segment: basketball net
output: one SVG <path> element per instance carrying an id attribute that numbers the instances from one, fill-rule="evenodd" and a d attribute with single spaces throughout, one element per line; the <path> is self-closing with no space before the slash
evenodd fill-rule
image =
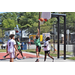
<path id="1" fill-rule="evenodd" d="M 40 25 L 43 25 L 45 21 L 46 23 L 47 19 L 39 18 L 41 19 L 38 19 L 40 23 Z M 40 20 L 43 19 L 42 21 Z"/>
<path id="2" fill-rule="evenodd" d="M 43 25 L 44 23 L 44 21 L 40 21 L 39 19 L 40 25 Z"/>
<path id="3" fill-rule="evenodd" d="M 39 20 L 40 24 L 40 25 L 44 24 L 44 20 L 46 23 L 48 19 L 49 20 L 51 17 L 51 12 L 42 12 L 41 17 Z"/>

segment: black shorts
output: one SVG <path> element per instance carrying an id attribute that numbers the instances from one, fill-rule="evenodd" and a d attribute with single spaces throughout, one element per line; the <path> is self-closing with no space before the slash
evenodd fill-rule
<path id="1" fill-rule="evenodd" d="M 50 50 L 46 51 L 44 52 L 50 54 Z"/>
<path id="2" fill-rule="evenodd" d="M 36 47 L 36 52 L 40 52 L 41 51 L 41 47 L 37 46 Z"/>
<path id="3" fill-rule="evenodd" d="M 18 51 L 21 51 L 21 49 L 18 49 Z"/>

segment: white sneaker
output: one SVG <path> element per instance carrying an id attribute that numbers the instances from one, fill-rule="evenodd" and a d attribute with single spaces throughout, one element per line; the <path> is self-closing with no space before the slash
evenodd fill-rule
<path id="1" fill-rule="evenodd" d="M 17 58 L 15 58 L 15 61 L 17 61 Z"/>

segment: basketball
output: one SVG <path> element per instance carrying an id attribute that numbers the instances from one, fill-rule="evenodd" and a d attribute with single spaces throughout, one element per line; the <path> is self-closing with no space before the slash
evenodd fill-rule
<path id="1" fill-rule="evenodd" d="M 57 51 L 57 49 L 54 50 Z"/>
<path id="2" fill-rule="evenodd" d="M 41 18 L 38 20 L 43 21 L 44 21 L 44 18 Z"/>

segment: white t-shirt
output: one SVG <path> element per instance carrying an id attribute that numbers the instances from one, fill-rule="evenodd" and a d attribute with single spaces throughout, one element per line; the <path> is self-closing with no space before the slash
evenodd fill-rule
<path id="1" fill-rule="evenodd" d="M 45 47 L 44 47 L 44 51 L 46 51 L 50 50 L 49 42 L 47 41 L 44 42 L 44 46 L 47 46 Z"/>
<path id="2" fill-rule="evenodd" d="M 8 40 L 7 44 L 8 48 L 8 52 L 11 53 L 15 52 L 14 44 L 15 45 L 16 44 L 15 40 L 11 39 L 9 40 Z"/>

